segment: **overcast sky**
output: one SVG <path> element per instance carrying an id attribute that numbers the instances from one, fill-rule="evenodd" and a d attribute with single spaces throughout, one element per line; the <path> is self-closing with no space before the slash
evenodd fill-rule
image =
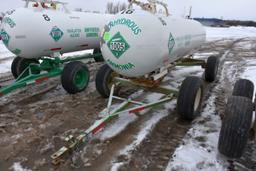
<path id="1" fill-rule="evenodd" d="M 192 17 L 211 17 L 229 19 L 252 20 L 256 21 L 256 0 L 162 0 L 169 3 L 169 9 L 172 14 L 176 16 L 183 16 L 186 10 L 186 14 L 187 14 L 190 6 L 194 6 L 193 7 Z M 60 0 L 67 3 L 68 1 L 70 9 L 78 8 L 82 8 L 85 10 L 100 11 L 104 12 L 106 7 L 106 3 L 110 1 L 115 2 L 121 1 L 123 2 L 127 2 L 127 0 Z M 0 11 L 5 11 L 19 7 L 24 6 L 24 2 L 21 0 L 0 0 Z"/>

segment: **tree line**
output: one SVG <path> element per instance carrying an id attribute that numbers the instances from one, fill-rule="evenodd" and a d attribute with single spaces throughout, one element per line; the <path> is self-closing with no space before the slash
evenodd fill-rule
<path id="1" fill-rule="evenodd" d="M 116 3 L 112 2 L 108 2 L 106 8 L 106 13 L 113 14 L 115 14 L 126 9 L 127 9 L 127 4 L 124 2 L 118 2 Z"/>

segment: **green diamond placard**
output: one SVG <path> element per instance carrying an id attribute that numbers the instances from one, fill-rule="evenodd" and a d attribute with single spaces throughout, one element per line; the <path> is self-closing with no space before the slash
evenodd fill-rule
<path id="1" fill-rule="evenodd" d="M 6 31 L 2 29 L 0 33 L 1 37 L 2 40 L 5 45 L 8 46 L 10 38 L 10 37 Z"/>
<path id="2" fill-rule="evenodd" d="M 175 41 L 171 33 L 170 32 L 168 45 L 169 51 L 169 55 L 170 55 L 174 47 L 175 43 Z"/>
<path id="3" fill-rule="evenodd" d="M 107 44 L 107 45 L 114 56 L 118 59 L 131 47 L 129 45 L 120 33 L 121 32 L 119 32 L 115 34 L 110 40 Z"/>
<path id="4" fill-rule="evenodd" d="M 55 27 L 53 27 L 50 33 L 50 35 L 54 40 L 54 41 L 58 42 L 62 37 L 64 34 L 56 25 Z"/>

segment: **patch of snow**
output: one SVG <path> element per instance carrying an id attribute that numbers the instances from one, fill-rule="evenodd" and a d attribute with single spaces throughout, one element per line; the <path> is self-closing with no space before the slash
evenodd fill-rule
<path id="1" fill-rule="evenodd" d="M 32 171 L 32 170 L 25 168 L 23 168 L 21 164 L 19 162 L 15 162 L 17 163 L 14 163 L 10 169 L 14 171 Z"/>
<path id="2" fill-rule="evenodd" d="M 93 50 L 81 50 L 83 51 L 78 51 L 66 53 L 63 54 L 62 57 L 70 57 L 79 55 L 92 54 L 93 52 Z"/>
<path id="3" fill-rule="evenodd" d="M 244 27 L 238 26 L 240 27 L 230 27 L 226 28 L 212 27 L 205 27 L 206 31 L 207 39 L 207 41 L 211 41 L 226 38 L 234 38 L 232 39 L 239 38 L 252 37 L 256 37 L 256 28 L 254 27 Z"/>
<path id="4" fill-rule="evenodd" d="M 252 49 L 253 48 L 253 44 L 252 43 L 248 43 L 248 41 L 243 41 L 245 42 L 240 42 L 235 44 L 235 47 L 241 48 L 241 46 L 243 50 L 248 50 L 248 51 Z"/>
<path id="5" fill-rule="evenodd" d="M 217 148 L 219 132 L 221 125 L 221 121 L 215 110 L 215 100 L 216 96 L 214 95 L 209 98 L 206 107 L 203 112 L 201 117 L 196 120 L 192 128 L 188 132 L 184 140 L 185 145 L 182 145 L 178 148 L 176 150 L 173 156 L 166 169 L 166 171 L 177 170 L 202 170 L 206 171 L 221 170 L 226 170 L 224 161 L 219 154 Z"/>
<path id="6" fill-rule="evenodd" d="M 241 76 L 241 78 L 247 79 L 253 82 L 255 87 L 256 85 L 256 73 L 255 75 L 256 71 L 256 62 L 253 58 L 253 60 L 247 60 L 247 64 L 250 66 L 247 66 L 244 72 Z M 254 95 L 255 93 L 255 88 L 254 90 Z"/>
<path id="7" fill-rule="evenodd" d="M 138 119 L 138 118 L 136 115 L 127 113 L 122 113 L 124 114 L 119 115 L 118 119 L 99 134 L 99 138 L 102 140 L 110 139 L 111 138 L 117 135 L 121 132 L 131 123 Z M 148 95 L 147 95 L 145 99 L 148 103 L 156 101 L 160 99 L 162 95 L 157 93 L 152 93 Z M 131 99 L 131 97 L 135 98 L 141 95 L 142 91 L 139 92 L 141 93 L 136 92 L 136 93 L 130 96 Z M 103 112 L 100 113 L 100 115 L 103 115 L 103 113 L 106 113 L 106 109 L 104 109 Z M 148 110 L 145 110 L 141 112 L 141 114 L 146 113 L 144 112 Z M 116 107 L 119 105 L 115 105 L 111 107 Z"/>
<path id="8" fill-rule="evenodd" d="M 24 136 L 21 134 L 15 134 L 17 135 L 10 136 L 12 137 L 8 136 L 1 137 L 0 144 L 8 144 L 6 143 L 10 144 L 14 144 L 17 143 L 18 140 Z"/>
<path id="9" fill-rule="evenodd" d="M 133 114 L 125 113 L 126 114 L 121 114 L 118 118 L 114 123 L 109 125 L 103 132 L 99 134 L 101 140 L 104 140 L 109 139 L 117 135 L 125 129 L 130 123 L 134 122 L 137 118 L 137 116 Z"/>
<path id="10" fill-rule="evenodd" d="M 124 114 L 119 115 L 118 119 L 112 124 L 108 126 L 101 132 L 96 136 L 101 140 L 105 140 L 111 138 L 115 136 L 124 130 L 130 123 L 135 121 L 137 118 L 138 117 L 132 114 L 126 113 L 122 113 Z M 139 91 L 134 93 L 128 97 L 132 99 L 133 99 L 140 96 L 143 92 L 144 91 Z M 104 110 L 99 113 L 99 115 L 100 119 L 104 117 L 106 117 L 107 113 L 107 109 L 105 108 Z M 110 107 L 110 111 L 111 111 L 118 107 L 121 103 L 119 104 L 114 104 Z M 100 120 L 96 120 L 94 124 L 92 125 L 96 125 L 100 123 Z"/>
<path id="11" fill-rule="evenodd" d="M 141 126 L 141 130 L 139 132 L 136 136 L 134 141 L 129 145 L 124 148 L 120 153 L 121 154 L 126 154 L 126 155 L 131 151 L 135 149 L 146 137 L 152 131 L 154 127 L 161 119 L 165 117 L 169 114 L 169 110 L 170 110 L 174 109 L 176 104 L 176 100 L 174 100 L 168 103 L 170 103 L 172 105 L 168 106 L 168 108 L 160 110 L 158 110 L 155 112 L 154 112 L 152 117 Z"/>
<path id="12" fill-rule="evenodd" d="M 11 137 L 12 142 L 13 140 L 13 144 L 15 144 L 19 139 L 23 137 L 23 135 L 21 134 L 17 134 L 12 136 Z"/>
<path id="13" fill-rule="evenodd" d="M 165 109 L 158 110 L 155 112 L 153 112 L 153 114 L 151 118 L 142 125 L 140 126 L 140 130 L 136 136 L 134 136 L 134 140 L 131 144 L 127 145 L 124 149 L 119 152 L 119 155 L 125 155 L 129 157 L 130 156 L 130 152 L 134 151 L 142 142 L 152 131 L 157 123 L 162 119 L 168 115 L 170 110 L 174 109 L 176 104 L 176 100 L 172 100 L 171 102 L 167 103 L 166 102 Z M 116 170 L 124 164 L 123 162 L 118 162 L 120 163 L 113 162 L 112 169 L 110 170 Z"/>
<path id="14" fill-rule="evenodd" d="M 175 78 L 175 80 L 180 79 L 182 80 L 178 81 L 179 82 L 184 80 L 185 78 L 186 77 L 191 75 L 192 76 L 196 76 L 201 77 L 203 72 L 205 71 L 199 66 L 192 66 L 188 67 L 184 66 L 179 66 L 175 68 L 177 69 L 170 72 L 173 78 Z"/>
<path id="15" fill-rule="evenodd" d="M 15 55 L 7 49 L 3 43 L 2 42 L 1 40 L 0 42 L 0 59 L 6 59 L 4 58 L 14 57 Z"/>
<path id="16" fill-rule="evenodd" d="M 148 103 L 157 101 L 158 100 L 163 96 L 163 94 L 155 93 L 151 93 L 147 95 L 145 99 Z"/>
<path id="17" fill-rule="evenodd" d="M 214 56 L 219 55 L 219 52 L 217 51 L 213 52 L 215 51 L 211 52 L 199 53 L 194 53 L 193 56 L 193 58 L 198 59 L 198 58 L 201 59 L 206 59 L 210 56 Z"/>
<path id="18" fill-rule="evenodd" d="M 7 49 L 3 43 L 2 42 L 1 40 L 0 42 L 0 74 L 3 73 L 9 72 L 11 68 L 11 66 L 12 60 L 15 55 Z"/>
<path id="19" fill-rule="evenodd" d="M 12 60 L 8 60 L 6 61 L 2 61 L 4 62 L 0 63 L 0 74 L 3 73 L 9 72 L 11 69 Z"/>
<path id="20" fill-rule="evenodd" d="M 153 117 L 151 117 L 151 119 L 144 123 L 141 127 L 141 129 L 134 139 L 136 140 L 132 142 L 132 143 L 124 148 L 120 153 L 121 155 L 123 154 L 127 155 L 130 151 L 134 150 L 135 148 L 136 147 L 145 139 L 149 132 L 151 132 L 152 129 L 155 124 L 158 123 L 159 120 L 168 115 L 168 111 L 166 110 L 160 110 L 158 111 L 153 113 Z"/>
<path id="21" fill-rule="evenodd" d="M 121 166 L 125 164 L 122 162 L 119 163 L 117 163 L 113 164 L 112 169 L 111 167 L 111 171 L 118 171 Z"/>

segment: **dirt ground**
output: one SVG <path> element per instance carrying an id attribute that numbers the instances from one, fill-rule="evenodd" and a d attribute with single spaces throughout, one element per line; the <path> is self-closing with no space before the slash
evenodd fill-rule
<path id="1" fill-rule="evenodd" d="M 91 73 L 91 81 L 87 90 L 79 94 L 74 95 L 70 95 L 65 92 L 60 84 L 59 78 L 52 79 L 49 81 L 40 85 L 34 85 L 18 90 L 11 94 L 3 97 L 0 100 L 0 170 L 12 170 L 14 163 L 19 163 L 25 168 L 33 170 L 59 170 L 63 171 L 68 170 L 111 170 L 113 163 L 124 163 L 118 170 L 164 170 L 171 158 L 176 148 L 183 143 L 183 139 L 187 132 L 191 127 L 193 123 L 180 120 L 175 108 L 169 109 L 169 113 L 157 122 L 155 126 L 147 136 L 133 149 L 129 151 L 129 155 L 125 154 L 120 154 L 120 151 L 133 142 L 133 138 L 140 130 L 142 125 L 156 114 L 162 112 L 165 107 L 163 106 L 153 109 L 135 120 L 119 133 L 114 136 L 104 140 L 96 138 L 66 159 L 58 166 L 52 166 L 50 156 L 63 146 L 63 137 L 71 133 L 76 134 L 92 125 L 97 118 L 98 120 L 98 114 L 107 106 L 107 100 L 102 98 L 95 89 L 94 82 L 96 71 L 103 64 L 87 63 Z M 222 58 L 220 64 L 218 77 L 222 77 L 224 81 L 216 81 L 213 83 L 205 83 L 204 103 L 202 107 L 202 111 L 206 104 L 207 100 L 213 93 L 217 95 L 216 111 L 221 117 L 224 112 L 225 102 L 227 98 L 231 93 L 233 85 L 240 75 L 250 64 L 246 61 L 256 56 L 256 39 L 244 38 L 246 39 L 224 39 L 207 43 L 195 53 L 202 59 L 206 59 L 209 55 L 213 53 Z M 256 170 L 256 142 L 252 139 L 248 144 L 245 154 L 239 160 L 229 160 L 230 165 L 228 170 Z M 179 85 L 184 78 L 189 75 L 194 75 L 203 76 L 203 70 L 197 69 L 191 72 L 189 69 L 180 67 L 171 72 L 165 80 L 163 84 L 170 85 Z M 8 73 L 0 76 L 0 85 L 7 85 L 13 78 Z M 123 92 L 122 96 L 127 96 L 136 90 L 127 92 Z M 244 48 L 245 43 L 253 46 Z M 146 92 L 138 98 L 140 98 L 150 93 Z M 203 142 L 203 137 L 197 139 Z M 219 85 L 217 90 L 212 89 Z M 175 75 L 176 72 L 183 75 Z"/>

